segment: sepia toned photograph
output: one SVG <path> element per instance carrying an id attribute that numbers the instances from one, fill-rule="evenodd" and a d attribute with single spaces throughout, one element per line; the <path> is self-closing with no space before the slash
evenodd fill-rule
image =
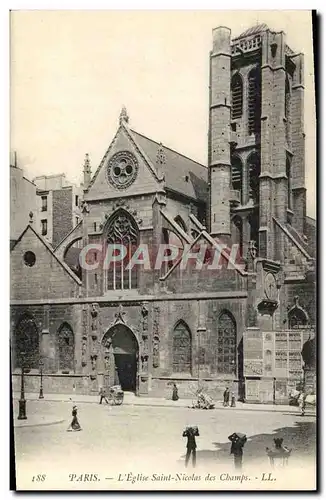
<path id="1" fill-rule="evenodd" d="M 316 12 L 307 10 L 196 10 L 13 10 L 10 14 L 10 271 L 11 489 L 19 491 L 317 491 L 317 426 L 316 197 L 316 134 L 315 70 L 318 30 Z"/>

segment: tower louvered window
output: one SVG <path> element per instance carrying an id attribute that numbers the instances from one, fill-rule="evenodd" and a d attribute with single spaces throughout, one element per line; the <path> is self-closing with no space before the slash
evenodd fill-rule
<path id="1" fill-rule="evenodd" d="M 243 111 L 243 86 L 241 77 L 238 73 L 232 78 L 231 89 L 231 94 L 232 102 L 231 115 L 232 119 L 234 119 L 241 118 Z"/>
<path id="2" fill-rule="evenodd" d="M 289 146 L 290 142 L 290 124 L 291 118 L 290 114 L 291 104 L 291 96 L 289 80 L 288 76 L 286 76 L 285 87 L 285 102 L 284 115 L 286 119 L 286 126 L 285 124 L 286 132 L 286 140 Z"/>
<path id="3" fill-rule="evenodd" d="M 287 183 L 288 203 L 288 208 L 291 209 L 292 209 L 292 185 L 291 166 L 291 162 L 289 158 L 290 157 L 287 157 L 286 162 L 286 169 Z"/>
<path id="4" fill-rule="evenodd" d="M 249 157 L 247 161 L 249 173 L 249 198 L 253 200 L 255 204 L 259 202 L 259 187 L 260 165 L 260 159 L 258 153 L 252 153 Z"/>
<path id="5" fill-rule="evenodd" d="M 236 156 L 232 158 L 231 165 L 231 177 L 232 189 L 235 190 L 240 191 L 240 198 L 241 200 L 242 190 L 242 163 L 240 159 L 240 158 L 236 157 Z"/>
<path id="6" fill-rule="evenodd" d="M 259 133 L 260 129 L 261 102 L 260 89 L 260 75 L 257 67 L 249 72 L 248 79 L 248 135 Z"/>

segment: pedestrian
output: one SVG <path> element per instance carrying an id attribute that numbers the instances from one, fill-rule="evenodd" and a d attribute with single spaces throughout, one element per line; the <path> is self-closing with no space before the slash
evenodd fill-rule
<path id="1" fill-rule="evenodd" d="M 231 405 L 229 406 L 233 407 L 236 407 L 236 404 L 235 395 L 233 391 L 231 394 Z"/>
<path id="2" fill-rule="evenodd" d="M 100 387 L 99 396 L 100 394 L 100 399 L 99 404 L 103 404 L 102 403 L 103 398 L 108 405 L 109 403 L 107 397 L 106 390 L 102 387 Z"/>
<path id="3" fill-rule="evenodd" d="M 187 450 L 185 460 L 185 467 L 187 467 L 191 454 L 192 456 L 192 464 L 194 468 L 196 465 L 196 448 L 197 448 L 195 436 L 199 436 L 199 431 L 197 426 L 187 426 L 183 433 L 183 437 L 187 437 Z"/>
<path id="4" fill-rule="evenodd" d="M 225 390 L 223 394 L 223 405 L 224 407 L 229 406 L 229 402 L 230 394 L 229 388 L 226 386 Z"/>
<path id="5" fill-rule="evenodd" d="M 233 433 L 233 434 L 228 437 L 228 438 L 231 442 L 231 447 L 230 454 L 233 454 L 234 458 L 234 463 L 235 469 L 240 470 L 242 469 L 243 449 L 244 444 L 247 440 L 246 435 L 241 433 Z"/>
<path id="6" fill-rule="evenodd" d="M 300 395 L 299 399 L 299 403 L 301 411 L 301 416 L 303 416 L 305 415 L 306 403 L 306 397 L 307 397 L 305 393 L 304 392 Z"/>
<path id="7" fill-rule="evenodd" d="M 73 417 L 70 425 L 67 430 L 68 431 L 78 431 L 82 430 L 77 417 L 77 406 L 73 406 L 72 414 L 72 418 Z"/>
<path id="8" fill-rule="evenodd" d="M 173 387 L 172 398 L 173 401 L 177 401 L 179 398 L 178 393 L 178 389 L 176 383 L 173 383 Z"/>

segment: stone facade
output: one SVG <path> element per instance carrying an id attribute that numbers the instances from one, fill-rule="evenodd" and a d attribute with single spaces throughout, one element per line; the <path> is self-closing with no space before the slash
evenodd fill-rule
<path id="1" fill-rule="evenodd" d="M 208 168 L 132 130 L 125 108 L 121 114 L 118 130 L 95 174 L 91 177 L 89 158 L 85 159 L 83 221 L 53 250 L 30 225 L 12 250 L 11 317 L 14 389 L 18 390 L 22 351 L 25 355 L 26 389 L 37 391 L 39 382 L 38 360 L 44 360 L 44 390 L 96 394 L 100 386 L 118 383 L 139 395 L 165 396 L 171 392 L 169 383 L 176 381 L 181 397 L 193 397 L 198 386 L 202 386 L 215 398 L 220 398 L 227 383 L 242 399 L 265 402 L 284 401 L 284 394 L 300 380 L 301 375 L 291 370 L 291 363 L 298 363 L 297 353 L 291 357 L 279 334 L 291 330 L 313 333 L 315 325 L 314 257 L 303 231 L 306 227 L 302 122 L 303 84 L 299 66 L 303 56 L 291 56 L 285 43 L 284 33 L 273 33 L 264 25 L 232 41 L 228 28 L 217 28 L 213 33 L 213 49 L 210 55 L 210 92 Z M 237 244 L 242 266 L 234 266 L 235 254 L 223 253 L 221 269 L 211 271 L 209 258 L 198 270 L 194 260 L 184 270 L 180 261 L 153 269 L 161 243 L 170 244 L 180 252 L 187 248 L 194 252 L 198 245 L 207 245 L 208 253 L 220 249 L 219 244 Z M 116 264 L 105 270 L 106 253 L 111 244 L 123 244 L 129 256 L 139 247 L 148 249 L 151 266 L 137 265 L 132 269 Z M 64 263 L 64 256 L 78 240 L 83 248 L 93 245 L 79 276 Z M 275 372 L 285 353 L 288 358 L 288 372 Z M 266 362 L 267 372 L 259 371 L 266 353 L 274 359 Z M 274 337 L 279 339 L 278 347 L 268 346 Z M 309 238 L 313 236 L 313 225 L 309 222 Z"/>

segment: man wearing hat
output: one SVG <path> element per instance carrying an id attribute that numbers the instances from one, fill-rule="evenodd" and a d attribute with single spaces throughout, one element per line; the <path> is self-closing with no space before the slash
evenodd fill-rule
<path id="1" fill-rule="evenodd" d="M 246 435 L 242 433 L 236 432 L 232 434 L 227 438 L 231 441 L 231 447 L 230 454 L 233 454 L 234 458 L 234 463 L 235 469 L 242 469 L 243 449 L 245 443 L 246 443 L 247 439 Z"/>
<path id="2" fill-rule="evenodd" d="M 185 459 L 185 465 L 187 468 L 191 453 L 192 455 L 192 464 L 194 468 L 196 465 L 196 448 L 197 448 L 195 436 L 199 436 L 199 431 L 197 426 L 187 426 L 183 433 L 183 437 L 187 437 L 187 451 Z"/>

